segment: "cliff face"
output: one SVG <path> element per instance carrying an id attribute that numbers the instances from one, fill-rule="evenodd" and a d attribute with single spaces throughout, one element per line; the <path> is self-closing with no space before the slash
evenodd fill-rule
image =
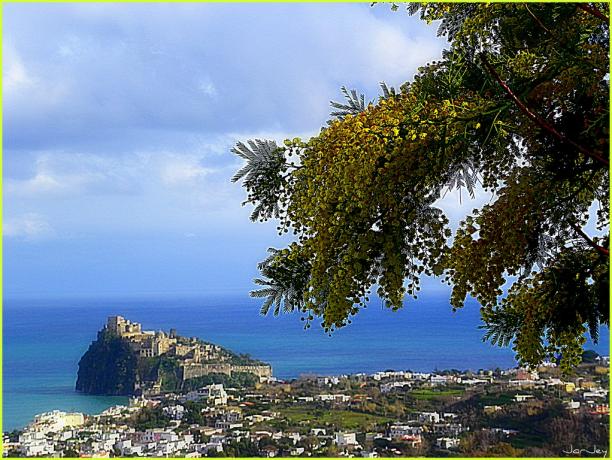
<path id="1" fill-rule="evenodd" d="M 76 390 L 89 394 L 100 395 L 130 395 L 134 394 L 137 381 L 137 375 L 138 359 L 128 342 L 117 336 L 104 330 L 99 332 L 97 340 L 92 343 L 79 362 L 78 375 L 76 385 Z"/>

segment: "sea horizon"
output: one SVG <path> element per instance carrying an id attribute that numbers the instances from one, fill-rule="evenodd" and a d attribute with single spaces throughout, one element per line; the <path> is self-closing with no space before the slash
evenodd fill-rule
<path id="1" fill-rule="evenodd" d="M 247 298 L 246 294 L 211 294 L 203 296 L 165 296 L 131 297 L 4 299 L 4 357 L 3 432 L 23 428 L 37 414 L 55 409 L 96 414 L 113 405 L 127 403 L 127 397 L 94 396 L 77 393 L 74 388 L 79 359 L 104 325 L 108 316 L 117 315 L 142 323 L 144 329 L 153 330 L 176 328 L 180 335 L 194 336 L 271 364 L 274 377 L 291 380 L 305 374 L 330 375 L 370 373 L 391 369 L 430 372 L 454 369 L 476 371 L 480 369 L 511 368 L 517 365 L 512 350 L 483 343 L 478 303 L 469 299 L 464 309 L 452 313 L 447 294 L 436 292 L 405 302 L 405 307 L 397 312 L 386 309 L 376 299 L 354 318 L 353 323 L 329 336 L 315 323 L 310 330 L 305 330 L 298 314 L 264 317 L 259 314 L 260 300 Z M 606 327 L 598 344 L 587 343 L 584 347 L 608 355 L 609 339 Z"/>

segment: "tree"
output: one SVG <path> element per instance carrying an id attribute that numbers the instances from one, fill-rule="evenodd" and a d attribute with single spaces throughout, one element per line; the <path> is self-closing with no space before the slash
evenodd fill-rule
<path id="1" fill-rule="evenodd" d="M 81 456 L 80 455 L 79 451 L 78 451 L 73 448 L 65 448 L 62 453 L 62 456 L 66 458 L 78 458 Z"/>
<path id="2" fill-rule="evenodd" d="M 503 347 L 512 343 L 520 363 L 532 365 L 559 354 L 565 371 L 579 363 L 586 330 L 596 341 L 599 324 L 609 324 L 609 237 L 588 235 L 585 226 L 593 206 L 597 208 L 597 230 L 609 229 L 609 25 L 607 4 L 408 4 L 407 11 L 429 22 L 440 21 L 439 33 L 446 35 L 450 43 L 441 60 L 420 68 L 413 81 L 396 90 L 382 84 L 382 96 L 367 105 L 363 96 L 343 88 L 347 103 L 333 103 L 333 117 L 318 135 L 306 141 L 297 138 L 278 145 L 273 141 L 256 140 L 238 144 L 233 151 L 247 162 L 232 180 L 243 180 L 248 203 L 255 205 L 252 220 L 279 219 L 279 233 L 293 232 L 296 240 L 283 249 L 270 249 L 270 256 L 258 266 L 263 276 L 254 282 L 262 287 L 251 295 L 265 298 L 261 313 L 301 311 L 307 327 L 317 317 L 328 332 L 345 325 L 368 302 L 372 287 L 391 309 L 402 308 L 405 295 L 416 297 L 421 275 L 440 276 L 452 286 L 451 306 L 461 309 L 468 294 L 480 302 L 486 340 Z M 478 186 L 495 198 L 466 216 L 452 238 L 446 215 L 433 205 L 447 189 L 465 190 L 473 196 Z"/>
<path id="3" fill-rule="evenodd" d="M 168 416 L 164 414 L 161 407 L 148 408 L 144 407 L 133 417 L 133 421 L 135 429 L 141 431 L 154 428 L 164 428 L 170 425 L 172 421 Z"/>
<path id="4" fill-rule="evenodd" d="M 582 353 L 581 358 L 581 362 L 585 363 L 590 364 L 596 363 L 599 357 L 599 354 L 593 350 L 586 350 Z"/>

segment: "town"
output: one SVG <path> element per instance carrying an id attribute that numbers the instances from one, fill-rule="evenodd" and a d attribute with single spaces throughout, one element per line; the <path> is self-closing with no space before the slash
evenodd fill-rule
<path id="1" fill-rule="evenodd" d="M 564 376 L 554 362 L 545 363 L 536 369 L 482 370 L 476 372 L 452 370 L 431 372 L 386 371 L 369 374 L 330 376 L 305 375 L 291 380 L 281 380 L 265 374 L 240 386 L 226 374 L 210 375 L 208 384 L 188 391 L 151 394 L 129 398 L 129 405 L 112 407 L 97 415 L 56 411 L 40 414 L 25 429 L 4 434 L 4 456 L 125 457 L 141 456 L 158 457 L 255 457 L 341 456 L 348 457 L 436 456 L 564 456 L 577 451 L 585 455 L 607 456 L 609 425 L 609 359 L 587 350 L 583 355 L 583 362 L 571 377 Z"/>

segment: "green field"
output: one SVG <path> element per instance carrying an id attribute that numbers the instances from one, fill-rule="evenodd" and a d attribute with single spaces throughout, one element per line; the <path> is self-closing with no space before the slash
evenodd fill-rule
<path id="1" fill-rule="evenodd" d="M 392 420 L 386 417 L 345 410 L 328 410 L 312 408 L 291 407 L 287 408 L 277 409 L 291 424 L 298 425 L 302 422 L 311 422 L 316 421 L 317 425 L 323 426 L 326 425 L 332 425 L 340 429 L 367 429 L 377 424 L 383 424 Z"/>
<path id="2" fill-rule="evenodd" d="M 504 405 L 513 403 L 514 399 L 513 400 L 513 395 L 509 394 L 501 393 L 494 394 L 487 394 L 479 396 L 479 400 L 482 405 Z"/>
<path id="3" fill-rule="evenodd" d="M 454 396 L 460 396 L 464 394 L 464 390 L 456 389 L 438 390 L 430 389 L 421 389 L 412 391 L 408 394 L 418 400 L 432 400 L 443 397 Z"/>
<path id="4" fill-rule="evenodd" d="M 543 434 L 524 433 L 520 433 L 510 438 L 510 443 L 513 447 L 518 448 L 524 449 L 530 447 L 541 447 L 545 439 Z"/>

